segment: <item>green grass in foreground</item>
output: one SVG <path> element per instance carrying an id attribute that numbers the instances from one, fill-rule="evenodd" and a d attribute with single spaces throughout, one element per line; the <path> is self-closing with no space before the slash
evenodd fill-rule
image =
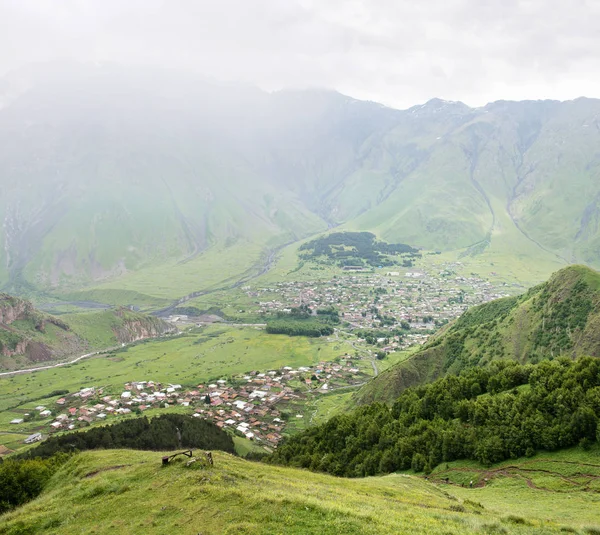
<path id="1" fill-rule="evenodd" d="M 178 533 L 182 535 L 245 534 L 327 535 L 352 534 L 485 534 L 508 533 L 523 534 L 560 533 L 561 523 L 556 520 L 557 512 L 550 509 L 548 521 L 513 517 L 498 513 L 466 500 L 457 499 L 452 493 L 418 478 L 397 474 L 383 477 L 347 480 L 300 470 L 253 463 L 222 453 L 215 453 L 215 467 L 187 466 L 182 461 L 163 468 L 160 463 L 161 453 L 124 450 L 83 452 L 62 467 L 39 498 L 0 519 L 0 535 L 105 533 L 150 534 Z"/>
<path id="2" fill-rule="evenodd" d="M 593 526 L 600 530 L 600 446 L 596 445 L 588 451 L 578 447 L 556 452 L 542 452 L 528 459 L 509 460 L 486 468 L 475 462 L 461 461 L 438 465 L 429 478 L 439 482 L 448 477 L 450 485 L 442 485 L 449 492 L 463 499 L 468 499 L 481 503 L 484 507 L 503 513 L 540 519 L 560 520 L 564 524 L 578 527 Z M 468 488 L 471 480 L 475 488 Z"/>

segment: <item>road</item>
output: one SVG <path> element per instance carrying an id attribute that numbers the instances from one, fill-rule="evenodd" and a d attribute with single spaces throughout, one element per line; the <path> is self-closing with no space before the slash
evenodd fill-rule
<path id="1" fill-rule="evenodd" d="M 90 353 L 81 356 L 71 361 L 44 366 L 32 368 L 17 370 L 8 372 L 4 372 L 0 373 L 0 377 L 28 373 L 60 367 L 69 365 L 77 362 L 86 358 L 88 358 L 110 350 L 111 349 L 107 349 L 107 350 Z"/>
<path id="2" fill-rule="evenodd" d="M 140 340 L 100 350 L 90 353 L 82 355 L 70 361 L 58 363 L 56 364 L 24 369 L 0 373 L 0 377 L 28 373 L 61 367 L 67 366 L 75 363 L 87 358 L 115 350 L 137 343 Z"/>
<path id="3" fill-rule="evenodd" d="M 377 367 L 375 358 L 372 353 L 368 352 L 365 356 L 370 362 L 372 366 L 374 374 L 374 378 L 378 376 L 379 372 Z M 365 350 L 356 346 L 356 341 L 348 340 L 354 349 L 358 352 L 364 352 Z M 339 336 L 338 333 L 341 333 L 350 335 L 352 334 L 340 329 L 335 329 L 336 340 L 339 340 Z"/>

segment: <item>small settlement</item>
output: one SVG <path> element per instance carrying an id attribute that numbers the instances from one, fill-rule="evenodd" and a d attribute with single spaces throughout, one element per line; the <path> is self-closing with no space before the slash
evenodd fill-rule
<path id="1" fill-rule="evenodd" d="M 355 357 L 343 355 L 334 362 L 322 362 L 315 366 L 294 368 L 288 366 L 263 373 L 257 371 L 188 388 L 178 384 L 163 384 L 150 380 L 126 382 L 121 393 L 109 394 L 102 388 L 88 387 L 60 398 L 56 402 L 56 409 L 50 410 L 43 406 L 36 407 L 40 418 L 52 417 L 48 422 L 48 433 L 77 429 L 99 421 L 107 421 L 118 416 L 131 414 L 139 415 L 150 409 L 188 408 L 193 416 L 213 421 L 221 428 L 230 429 L 233 433 L 255 441 L 268 448 L 275 447 L 282 438 L 286 426 L 290 419 L 304 417 L 296 413 L 308 395 L 317 395 L 341 388 L 362 384 L 370 377 L 358 367 Z"/>
<path id="2" fill-rule="evenodd" d="M 426 271 L 354 274 L 343 274 L 324 281 L 302 281 L 280 282 L 270 287 L 254 289 L 248 286 L 243 288 L 249 298 L 253 299 L 254 307 L 250 311 L 261 314 L 289 311 L 292 307 L 304 304 L 313 309 L 330 306 L 337 307 L 341 318 L 353 328 L 378 328 L 382 321 L 381 316 L 393 317 L 397 322 L 404 321 L 409 323 L 411 330 L 427 330 L 458 317 L 469 307 L 503 297 L 521 290 L 504 287 L 501 292 L 489 282 L 475 276 L 468 277 L 456 276 L 450 268 L 433 274 Z"/>

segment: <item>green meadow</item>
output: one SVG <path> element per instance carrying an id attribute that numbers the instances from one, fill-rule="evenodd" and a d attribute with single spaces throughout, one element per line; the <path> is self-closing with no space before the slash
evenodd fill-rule
<path id="1" fill-rule="evenodd" d="M 264 259 L 265 250 L 261 243 L 248 243 L 228 247 L 213 247 L 184 262 L 174 260 L 129 273 L 109 281 L 89 287 L 84 290 L 65 293 L 60 296 L 70 300 L 90 300 L 117 305 L 127 305 L 132 304 L 157 308 L 193 292 L 204 290 L 211 290 L 232 285 L 240 279 L 256 274 Z"/>
<path id="2" fill-rule="evenodd" d="M 329 341 L 325 338 L 290 337 L 283 335 L 271 335 L 257 327 L 234 327 L 222 325 L 212 325 L 186 332 L 165 340 L 151 340 L 86 359 L 67 366 L 31 373 L 0 377 L 0 433 L 18 433 L 18 441 L 10 440 L 11 445 L 20 444 L 23 437 L 45 426 L 49 421 L 36 419 L 17 425 L 8 423 L 40 405 L 46 405 L 51 409 L 58 397 L 52 392 L 66 390 L 72 392 L 88 386 L 104 387 L 105 391 L 116 394 L 122 391 L 124 383 L 134 381 L 152 380 L 164 383 L 178 383 L 191 386 L 213 379 L 225 377 L 255 370 L 262 371 L 288 366 L 296 367 L 331 360 L 351 350 L 351 345 L 343 341 Z"/>
<path id="3" fill-rule="evenodd" d="M 486 467 L 474 462 L 460 461 L 439 465 L 429 477 L 461 499 L 468 499 L 482 504 L 485 508 L 494 510 L 504 514 L 541 520 L 559 521 L 568 526 L 579 529 L 590 528 L 588 533 L 600 533 L 600 446 L 596 444 L 587 451 L 580 447 L 553 452 L 541 452 L 533 457 L 507 461 Z M 448 477 L 449 484 L 440 483 Z M 469 487 L 473 480 L 473 488 Z"/>
<path id="4" fill-rule="evenodd" d="M 86 533 L 103 534 L 107 533 L 150 534 L 178 533 L 182 535 L 251 534 L 321 535 L 358 534 L 421 534 L 425 535 L 516 534 L 597 533 L 588 521 L 596 502 L 585 493 L 573 493 L 570 504 L 559 501 L 540 519 L 535 514 L 522 516 L 505 513 L 501 501 L 494 508 L 482 502 L 477 488 L 458 492 L 455 486 L 427 482 L 423 478 L 400 474 L 360 479 L 343 479 L 292 468 L 285 468 L 250 462 L 219 452 L 214 453 L 215 464 L 211 467 L 196 463 L 188 467 L 183 461 L 161 467 L 161 453 L 124 450 L 80 452 L 55 474 L 40 497 L 1 518 L 0 533 L 4 535 L 31 534 L 66 535 Z M 569 506 L 578 510 L 590 509 L 587 515 L 572 523 L 564 521 Z"/>

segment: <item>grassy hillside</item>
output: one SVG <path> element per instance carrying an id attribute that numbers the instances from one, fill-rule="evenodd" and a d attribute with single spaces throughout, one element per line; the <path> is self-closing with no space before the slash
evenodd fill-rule
<path id="1" fill-rule="evenodd" d="M 544 452 L 528 459 L 511 460 L 485 467 L 476 463 L 463 461 L 441 465 L 432 472 L 429 480 L 442 484 L 451 493 L 460 498 L 479 502 L 487 509 L 491 509 L 507 515 L 538 518 L 542 519 L 556 513 L 563 523 L 574 527 L 583 525 L 588 527 L 588 533 L 593 533 L 590 528 L 599 524 L 598 506 L 600 502 L 598 483 L 600 479 L 600 448 L 596 446 L 588 450 L 574 448 L 552 453 Z M 473 488 L 468 487 L 473 480 Z"/>
<path id="2" fill-rule="evenodd" d="M 387 370 L 361 390 L 358 397 L 360 402 L 391 401 L 404 389 L 410 386 L 429 382 L 446 374 L 459 372 L 471 366 L 484 365 L 499 359 L 509 359 L 521 362 L 534 362 L 563 355 L 569 356 L 588 355 L 600 357 L 600 273 L 584 266 L 570 266 L 555 273 L 547 282 L 533 288 L 521 296 L 501 299 L 470 309 L 454 322 L 442 330 L 409 359 Z"/>
<path id="3" fill-rule="evenodd" d="M 182 461 L 163 468 L 160 461 L 161 453 L 119 450 L 80 453 L 62 467 L 39 498 L 0 519 L 1 535 L 97 533 L 159 534 L 175 532 L 185 535 L 250 534 L 429 534 L 519 534 L 584 533 L 584 526 L 592 528 L 596 501 L 594 493 L 571 492 L 569 501 L 561 498 L 543 508 L 538 507 L 527 515 L 526 503 L 534 503 L 538 493 L 522 485 L 521 496 L 526 501 L 517 504 L 511 514 L 506 514 L 503 491 L 483 496 L 479 489 L 456 489 L 447 485 L 434 485 L 419 478 L 399 474 L 358 480 L 345 480 L 295 469 L 269 466 L 245 461 L 223 453 L 214 453 L 215 466 L 207 467 L 197 464 L 187 467 Z M 582 512 L 577 519 L 571 518 L 574 511 Z"/>

